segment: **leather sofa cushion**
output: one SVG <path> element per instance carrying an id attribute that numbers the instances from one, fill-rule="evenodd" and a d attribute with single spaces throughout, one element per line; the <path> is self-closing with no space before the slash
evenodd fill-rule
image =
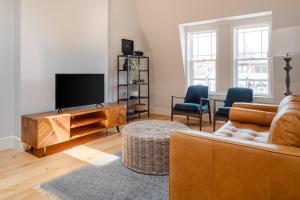
<path id="1" fill-rule="evenodd" d="M 263 143 L 267 143 L 269 134 L 269 127 L 265 127 L 253 124 L 249 124 L 232 121 L 229 121 L 222 127 L 216 132 L 213 134 L 220 136 L 231 137 L 233 138 L 245 140 L 258 142 Z"/>
<path id="2" fill-rule="evenodd" d="M 234 103 L 233 107 L 237 107 L 240 108 L 256 110 L 260 111 L 271 112 L 277 113 L 278 109 L 278 105 L 265 104 L 253 103 L 246 103 L 236 102 L 238 103 Z"/>
<path id="3" fill-rule="evenodd" d="M 300 95 L 291 95 L 286 97 L 281 101 L 281 102 L 278 107 L 278 109 L 279 111 L 285 107 L 286 106 L 293 104 L 297 104 L 299 107 L 300 101 Z"/>
<path id="4" fill-rule="evenodd" d="M 268 141 L 269 143 L 285 145 L 286 146 L 292 146 L 300 148 L 300 102 L 294 101 L 285 101 L 285 104 L 280 104 L 280 109 L 276 116 L 275 117 L 270 128 L 270 133 Z"/>
<path id="5" fill-rule="evenodd" d="M 274 117 L 275 117 L 276 113 L 272 112 L 268 112 L 250 109 L 240 108 L 232 107 L 230 113 L 230 120 L 238 122 L 250 124 L 254 124 L 262 126 L 270 127 L 271 124 Z"/>

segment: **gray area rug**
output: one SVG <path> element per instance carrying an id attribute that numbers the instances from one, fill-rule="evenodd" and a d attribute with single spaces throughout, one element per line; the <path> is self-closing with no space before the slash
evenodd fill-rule
<path id="1" fill-rule="evenodd" d="M 97 162 L 93 165 L 91 165 L 81 168 L 70 173 L 43 184 L 39 187 L 65 200 L 168 200 L 168 176 L 151 176 L 137 173 L 126 168 L 122 163 L 118 156 L 112 156 L 107 159 L 103 159 Z"/>

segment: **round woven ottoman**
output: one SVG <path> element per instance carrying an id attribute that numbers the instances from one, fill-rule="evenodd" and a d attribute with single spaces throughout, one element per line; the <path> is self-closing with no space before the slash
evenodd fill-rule
<path id="1" fill-rule="evenodd" d="M 125 126 L 122 131 L 123 138 L 122 155 L 122 160 L 125 166 L 134 171 L 146 174 L 159 175 L 164 175 L 169 174 L 169 135 L 177 130 L 190 130 L 190 128 L 185 125 L 179 123 L 168 121 L 148 120 L 150 121 L 144 121 L 132 123 Z"/>

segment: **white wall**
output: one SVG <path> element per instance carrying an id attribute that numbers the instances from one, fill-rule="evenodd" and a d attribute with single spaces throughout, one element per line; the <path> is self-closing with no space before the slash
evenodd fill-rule
<path id="1" fill-rule="evenodd" d="M 116 100 L 116 56 L 121 53 L 121 38 L 135 39 L 136 49 L 144 50 L 143 37 L 138 25 L 135 0 L 50 0 L 0 0 L 0 84 L 2 112 L 0 116 L 0 149 L 16 146 L 20 135 L 20 119 L 22 114 L 54 110 L 54 73 L 106 73 L 106 101 Z"/>
<path id="2" fill-rule="evenodd" d="M 6 137 L 14 135 L 15 127 L 14 121 L 15 117 L 15 62 L 15 14 L 15 0 L 0 0 L 0 94 L 1 92 L 0 101 L 1 108 L 0 121 L 0 139 Z"/>
<path id="3" fill-rule="evenodd" d="M 143 0 L 136 0 L 137 4 L 138 16 L 142 30 L 143 31 L 152 51 L 153 66 L 154 70 L 152 78 L 152 107 L 157 111 L 169 111 L 170 99 L 171 95 L 183 95 L 185 92 L 185 78 L 180 45 L 179 24 L 236 16 L 260 12 L 269 11 L 273 12 L 273 29 L 297 25 L 300 25 L 300 0 L 294 0 L 279 1 L 273 0 L 246 0 L 242 1 L 236 0 L 166 0 L 162 1 L 158 0 L 153 0 L 149 1 Z M 283 97 L 283 93 L 285 89 L 285 74 L 282 69 L 283 61 L 277 58 L 274 63 L 274 94 L 275 102 L 279 102 Z M 300 73 L 299 63 L 300 65 L 300 59 L 296 58 L 292 64 L 295 66 L 292 72 L 292 90 L 296 93 L 300 94 L 300 77 L 296 75 Z M 230 83 L 230 80 L 222 80 L 222 83 Z"/>
<path id="4" fill-rule="evenodd" d="M 21 114 L 25 114 L 53 110 L 55 107 L 55 73 L 105 73 L 108 81 L 108 0 L 22 0 L 21 5 L 21 26 L 20 30 L 21 48 L 21 57 L 20 61 L 21 73 Z M 108 85 L 106 80 L 106 92 L 108 95 Z"/>
<path id="5" fill-rule="evenodd" d="M 121 39 L 124 38 L 135 40 L 135 49 L 145 50 L 142 33 L 139 27 L 137 16 L 135 0 L 97 0 L 91 0 L 87 1 L 81 0 L 48 0 L 44 1 L 34 0 L 23 0 L 21 7 L 21 34 L 21 114 L 45 111 L 54 109 L 54 73 L 107 73 L 106 94 L 106 101 L 116 101 L 117 91 L 117 73 L 116 69 L 117 63 L 117 55 L 121 54 Z"/>
<path id="6" fill-rule="evenodd" d="M 121 39 L 129 39 L 134 40 L 135 44 L 135 50 L 143 50 L 146 54 L 150 53 L 146 50 L 148 50 L 147 45 L 144 40 L 143 35 L 138 22 L 136 6 L 136 0 L 109 0 L 109 70 L 110 78 L 109 82 L 111 86 L 110 89 L 110 96 L 112 101 L 117 101 L 117 56 L 122 54 L 121 47 Z"/>

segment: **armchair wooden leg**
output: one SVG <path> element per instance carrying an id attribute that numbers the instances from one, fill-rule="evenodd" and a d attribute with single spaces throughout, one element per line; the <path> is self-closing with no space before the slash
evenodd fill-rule
<path id="1" fill-rule="evenodd" d="M 212 122 L 211 113 L 210 104 L 209 102 L 208 105 L 208 110 L 210 125 Z"/>
<path id="2" fill-rule="evenodd" d="M 174 98 L 172 95 L 171 100 L 171 121 L 173 121 L 173 108 L 174 102 Z"/>
<path id="3" fill-rule="evenodd" d="M 213 124 L 213 132 L 215 132 L 216 128 L 216 117 L 214 115 Z"/>
<path id="4" fill-rule="evenodd" d="M 213 106 L 213 132 L 215 132 L 216 126 L 216 101 L 214 101 Z"/>
<path id="5" fill-rule="evenodd" d="M 199 117 L 199 121 L 200 125 L 199 123 L 200 131 L 202 130 L 202 119 L 203 109 L 202 111 L 203 106 L 201 105 L 203 105 L 202 98 L 200 100 L 200 108 Z"/>
<path id="6" fill-rule="evenodd" d="M 199 118 L 200 123 L 199 121 L 200 125 L 199 123 L 200 128 L 200 131 L 202 131 L 202 113 L 201 111 Z"/>

